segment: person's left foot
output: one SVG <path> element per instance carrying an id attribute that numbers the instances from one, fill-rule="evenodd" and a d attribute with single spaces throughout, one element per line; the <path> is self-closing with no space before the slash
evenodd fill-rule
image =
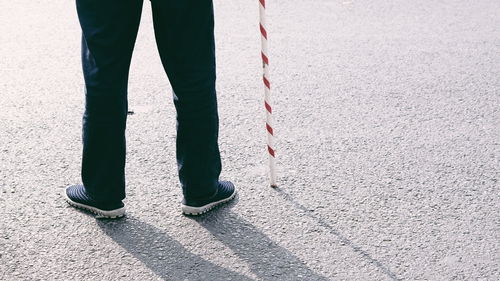
<path id="1" fill-rule="evenodd" d="M 66 187 L 64 195 L 66 200 L 71 206 L 85 210 L 93 213 L 97 215 L 97 218 L 108 218 L 113 219 L 123 217 L 125 214 L 125 209 L 124 205 L 122 201 L 112 202 L 99 202 L 92 199 L 87 193 L 83 185 L 74 185 Z"/>

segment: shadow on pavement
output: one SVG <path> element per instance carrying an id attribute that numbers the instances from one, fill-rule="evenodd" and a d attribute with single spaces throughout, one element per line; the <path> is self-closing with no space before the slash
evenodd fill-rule
<path id="1" fill-rule="evenodd" d="M 303 212 L 304 214 L 313 219 L 320 225 L 325 228 L 331 233 L 336 236 L 343 243 L 351 247 L 353 251 L 357 253 L 367 260 L 370 263 L 376 266 L 380 270 L 384 273 L 392 280 L 403 280 L 399 278 L 398 279 L 397 275 L 376 259 L 374 258 L 359 246 L 354 243 L 339 232 L 333 227 L 329 224 L 323 220 L 315 216 L 312 212 L 296 201 L 295 201 L 293 197 L 279 188 L 275 188 L 278 194 L 282 196 L 286 200 L 290 202 L 293 206 Z"/>
<path id="2" fill-rule="evenodd" d="M 236 214 L 231 212 L 227 207 L 216 211 L 212 214 L 199 217 L 190 217 L 212 233 L 214 237 L 230 249 L 241 259 L 246 262 L 251 271 L 261 280 L 304 280 L 319 281 L 328 279 L 315 272 L 306 265 L 289 251 L 279 246 L 254 226 Z"/>
<path id="3" fill-rule="evenodd" d="M 126 217 L 120 220 L 97 220 L 99 227 L 118 244 L 143 263 L 160 277 L 164 279 L 173 280 L 254 280 L 246 276 L 219 266 L 192 253 L 162 230 L 132 217 Z M 290 252 L 278 245 L 254 226 L 238 215 L 229 210 L 233 203 L 226 208 L 220 209 L 199 217 L 186 217 L 196 221 L 205 228 L 218 240 L 231 250 L 242 260 L 246 262 L 250 270 L 261 280 L 304 280 L 319 281 L 328 279 L 315 272 Z M 384 265 L 340 233 L 328 223 L 317 217 L 287 193 L 277 187 L 276 192 L 294 206 L 337 237 L 343 243 L 350 246 L 353 250 L 378 268 L 392 280 L 402 280 Z"/>
<path id="4" fill-rule="evenodd" d="M 163 231 L 151 225 L 141 221 L 133 217 L 126 217 L 119 220 L 96 220 L 100 228 L 117 243 L 161 278 L 171 280 L 187 280 L 191 281 L 198 280 L 202 281 L 213 280 L 253 280 L 248 277 L 221 267 L 206 260 L 192 253 Z"/>

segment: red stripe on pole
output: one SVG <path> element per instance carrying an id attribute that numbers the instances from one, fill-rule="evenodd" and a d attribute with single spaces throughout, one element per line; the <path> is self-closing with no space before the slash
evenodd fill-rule
<path id="1" fill-rule="evenodd" d="M 259 0 L 262 6 L 265 8 L 265 0 Z"/>
<path id="2" fill-rule="evenodd" d="M 267 33 L 265 29 L 262 25 L 261 23 L 260 26 L 260 30 L 262 35 L 266 40 L 267 38 Z"/>
<path id="3" fill-rule="evenodd" d="M 264 75 L 263 80 L 265 85 L 269 90 L 270 88 L 270 83 Z"/>
<path id="4" fill-rule="evenodd" d="M 266 110 L 270 113 L 272 113 L 272 109 L 270 105 L 266 102 L 265 101 L 265 106 Z"/>
<path id="5" fill-rule="evenodd" d="M 268 150 L 269 154 L 273 157 L 275 157 L 275 153 L 273 149 L 268 145 Z"/>
<path id="6" fill-rule="evenodd" d="M 269 65 L 269 60 L 266 55 L 262 52 L 261 53 L 263 62 L 268 65 Z"/>
<path id="7" fill-rule="evenodd" d="M 272 127 L 268 124 L 266 122 L 266 127 L 268 132 L 272 135 L 273 135 L 273 131 Z"/>

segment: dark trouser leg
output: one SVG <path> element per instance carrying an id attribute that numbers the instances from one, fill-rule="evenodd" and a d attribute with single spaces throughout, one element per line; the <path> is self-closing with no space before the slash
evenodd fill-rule
<path id="1" fill-rule="evenodd" d="M 83 140 L 82 181 L 88 193 L 97 200 L 102 201 L 122 200 L 125 196 L 125 179 L 124 175 L 125 161 L 125 133 L 127 113 L 127 89 L 129 68 L 140 19 L 142 7 L 142 0 L 77 0 L 77 9 L 81 27 L 83 32 L 82 41 L 82 62 L 86 88 L 85 95 L 85 112 L 83 116 Z"/>
<path id="2" fill-rule="evenodd" d="M 177 112 L 177 149 L 176 153 L 180 180 L 185 197 L 192 198 L 208 197 L 215 193 L 221 168 L 221 163 L 218 145 L 218 117 L 215 87 L 215 56 L 213 7 L 211 0 L 184 0 L 180 1 L 166 0 L 152 0 L 153 17 L 156 39 L 161 58 L 174 92 L 174 102 Z"/>

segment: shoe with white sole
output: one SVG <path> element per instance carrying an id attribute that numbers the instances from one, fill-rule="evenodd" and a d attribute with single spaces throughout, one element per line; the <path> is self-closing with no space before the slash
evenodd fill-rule
<path id="1" fill-rule="evenodd" d="M 181 205 L 182 212 L 186 215 L 194 216 L 203 214 L 211 210 L 220 205 L 228 202 L 235 198 L 237 192 L 235 188 L 234 184 L 228 181 L 219 181 L 218 189 L 216 194 L 210 198 L 206 199 L 198 200 L 191 200 L 184 198 Z"/>
<path id="2" fill-rule="evenodd" d="M 91 212 L 95 214 L 97 218 L 106 218 L 113 219 L 123 217 L 125 214 L 125 207 L 122 201 L 112 202 L 99 202 L 94 200 L 87 194 L 84 185 L 73 185 L 67 187 L 64 194 L 66 200 L 71 206 Z"/>

